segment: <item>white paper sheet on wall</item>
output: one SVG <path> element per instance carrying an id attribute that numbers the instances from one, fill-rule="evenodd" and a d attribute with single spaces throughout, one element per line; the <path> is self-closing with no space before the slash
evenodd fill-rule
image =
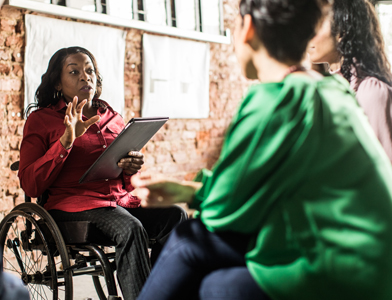
<path id="1" fill-rule="evenodd" d="M 166 37 L 144 34 L 143 37 L 143 64 L 144 68 L 143 77 L 143 92 L 142 117 L 161 116 L 168 116 L 171 118 L 207 118 L 209 115 L 209 76 L 210 54 L 209 44 Z"/>
<path id="2" fill-rule="evenodd" d="M 100 98 L 106 101 L 118 112 L 122 114 L 124 106 L 124 72 L 125 40 L 126 32 L 122 30 L 101 26 L 55 19 L 26 14 L 25 18 L 26 32 L 25 67 L 25 107 L 34 101 L 34 94 L 41 81 L 41 77 L 47 69 L 49 60 L 55 52 L 61 48 L 73 46 L 80 46 L 85 48 L 93 54 L 97 61 L 98 66 L 103 79 L 103 89 Z"/>
<path id="3" fill-rule="evenodd" d="M 175 4 L 176 16 L 176 22 L 177 28 L 189 30 L 196 30 L 196 13 L 195 0 L 176 0 Z"/>

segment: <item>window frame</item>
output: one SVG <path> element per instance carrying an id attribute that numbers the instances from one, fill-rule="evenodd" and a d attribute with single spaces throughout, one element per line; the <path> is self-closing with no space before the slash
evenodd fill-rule
<path id="1" fill-rule="evenodd" d="M 147 32 L 161 34 L 176 37 L 186 38 L 199 41 L 226 44 L 231 44 L 231 35 L 229 29 L 224 30 L 223 25 L 223 7 L 222 0 L 220 0 L 220 35 L 209 34 L 198 31 L 180 29 L 172 26 L 171 9 L 171 4 L 169 0 L 166 1 L 166 9 L 168 24 L 165 26 L 156 25 L 143 21 L 137 20 L 142 12 L 134 9 L 138 8 L 138 2 L 134 1 L 133 11 L 134 19 L 126 19 L 112 16 L 104 13 L 85 11 L 74 8 L 54 4 L 50 4 L 31 0 L 6 0 L 5 4 L 16 7 L 57 16 L 68 17 L 73 19 L 89 21 L 122 27 L 142 30 Z M 105 0 L 106 4 L 111 0 Z M 101 3 L 101 1 L 97 0 L 96 2 Z M 197 13 L 200 17 L 200 12 Z"/>

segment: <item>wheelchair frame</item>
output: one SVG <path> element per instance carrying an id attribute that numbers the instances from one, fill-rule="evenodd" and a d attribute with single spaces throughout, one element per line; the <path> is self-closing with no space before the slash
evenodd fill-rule
<path id="1" fill-rule="evenodd" d="M 25 203 L 18 205 L 7 215 L 3 219 L 0 224 L 0 245 L 3 249 L 4 270 L 17 273 L 28 288 L 32 299 L 73 300 L 73 276 L 91 275 L 96 290 L 100 300 L 113 300 L 122 299 L 118 296 L 114 273 L 116 269 L 114 252 L 106 253 L 102 250 L 102 246 L 114 246 L 114 243 L 106 242 L 102 245 L 92 241 L 88 237 L 84 240 L 74 243 L 72 236 L 74 222 L 60 222 L 63 228 L 62 232 L 58 225 L 51 216 L 42 206 L 31 202 L 31 198 L 25 194 Z M 107 296 L 99 278 L 102 274 L 105 279 Z M 16 260 L 16 264 L 7 259 L 7 254 L 12 254 Z M 11 167 L 12 170 L 18 169 L 18 164 L 14 163 Z M 44 195 L 38 199 L 38 203 L 42 203 Z M 71 258 L 74 262 L 71 266 Z"/>

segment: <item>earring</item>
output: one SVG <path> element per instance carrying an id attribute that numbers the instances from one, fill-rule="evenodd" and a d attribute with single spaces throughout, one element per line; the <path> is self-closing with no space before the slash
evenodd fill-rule
<path id="1" fill-rule="evenodd" d="M 54 99 L 57 99 L 55 98 L 60 99 L 64 96 L 63 95 L 62 91 L 58 91 L 54 93 Z"/>

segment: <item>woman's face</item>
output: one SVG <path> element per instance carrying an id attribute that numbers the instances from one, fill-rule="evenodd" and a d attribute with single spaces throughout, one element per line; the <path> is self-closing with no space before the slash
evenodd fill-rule
<path id="1" fill-rule="evenodd" d="M 332 16 L 331 13 L 328 17 L 327 15 L 314 38 L 309 42 L 308 48 L 308 52 L 310 59 L 313 63 L 327 63 L 332 64 L 340 61 L 339 53 L 337 49 L 337 45 L 338 41 L 337 38 L 332 36 L 331 29 L 331 24 Z"/>
<path id="2" fill-rule="evenodd" d="M 72 54 L 67 57 L 64 62 L 61 75 L 60 82 L 56 88 L 56 89 L 64 94 L 65 101 L 69 102 L 73 100 L 74 96 L 78 96 L 78 101 L 80 102 L 86 99 L 89 101 L 93 100 L 96 90 L 96 76 L 95 69 L 91 60 L 88 55 L 81 53 L 75 53 L 77 54 Z"/>

